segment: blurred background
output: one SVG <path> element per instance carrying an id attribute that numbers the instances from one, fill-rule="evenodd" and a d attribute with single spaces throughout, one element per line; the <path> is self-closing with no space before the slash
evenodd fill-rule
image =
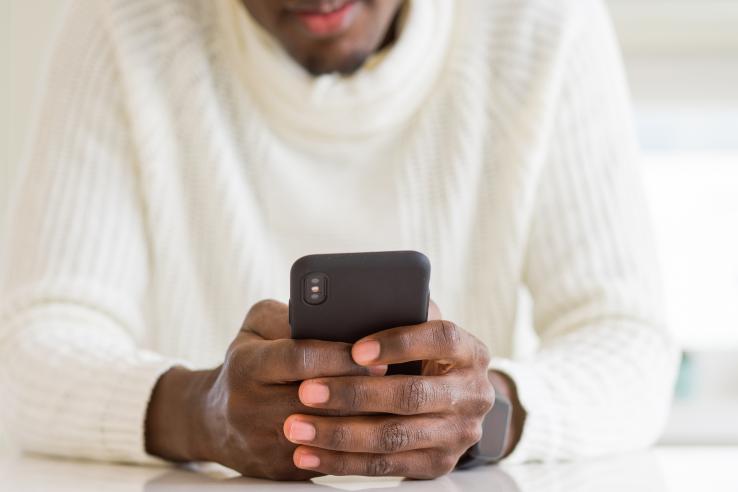
<path id="1" fill-rule="evenodd" d="M 608 0 L 621 42 L 633 94 L 636 117 L 644 154 L 644 172 L 666 277 L 668 311 L 671 327 L 686 350 L 671 419 L 662 441 L 666 444 L 738 444 L 738 233 L 738 0 Z M 9 188 L 23 154 L 45 60 L 62 12 L 71 0 L 0 0 L 0 201 L 0 227 L 4 218 Z"/>

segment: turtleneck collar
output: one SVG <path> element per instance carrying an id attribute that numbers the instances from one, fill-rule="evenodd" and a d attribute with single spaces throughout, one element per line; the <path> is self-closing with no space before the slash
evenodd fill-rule
<path id="1" fill-rule="evenodd" d="M 336 74 L 312 76 L 292 59 L 275 39 L 253 20 L 239 0 L 227 0 L 228 7 L 224 13 L 234 50 L 241 60 L 236 63 L 241 68 L 244 81 L 263 115 L 278 132 L 303 140 L 318 141 L 344 139 L 364 139 L 388 132 L 408 121 L 416 113 L 426 100 L 439 77 L 451 38 L 455 2 L 447 0 L 409 0 L 398 28 L 398 39 L 353 75 L 347 76 Z"/>

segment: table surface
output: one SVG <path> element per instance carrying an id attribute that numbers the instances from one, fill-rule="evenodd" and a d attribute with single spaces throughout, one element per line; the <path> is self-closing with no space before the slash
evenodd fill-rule
<path id="1" fill-rule="evenodd" d="M 208 492 L 254 490 L 270 492 L 293 491 L 345 490 L 394 489 L 399 491 L 488 492 L 590 491 L 669 492 L 689 491 L 738 492 L 738 447 L 689 448 L 685 447 L 662 447 L 651 450 L 625 455 L 573 463 L 542 465 L 492 466 L 466 471 L 459 471 L 433 481 L 412 481 L 393 478 L 374 479 L 362 477 L 324 477 L 305 483 L 275 482 L 238 477 L 224 468 L 204 466 L 197 470 L 180 468 L 129 466 L 58 460 L 7 453 L 0 455 L 0 489 L 7 492 L 53 491 L 98 492 L 102 490 L 114 492 L 144 491 Z"/>

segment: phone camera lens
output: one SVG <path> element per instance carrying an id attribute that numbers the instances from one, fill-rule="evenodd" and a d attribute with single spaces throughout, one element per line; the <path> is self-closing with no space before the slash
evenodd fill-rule
<path id="1" fill-rule="evenodd" d="M 322 273 L 313 273 L 306 276 L 303 285 L 303 297 L 304 301 L 311 305 L 319 305 L 326 301 L 327 297 L 327 284 L 328 278 L 326 274 Z"/>

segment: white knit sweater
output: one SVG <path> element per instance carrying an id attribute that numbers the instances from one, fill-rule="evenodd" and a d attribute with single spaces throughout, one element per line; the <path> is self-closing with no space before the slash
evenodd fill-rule
<path id="1" fill-rule="evenodd" d="M 254 24 L 237 0 L 77 0 L 57 44 L 34 142 L 14 196 L 0 272 L 0 407 L 7 429 L 23 449 L 50 454 L 136 462 L 154 461 L 144 451 L 143 423 L 148 397 L 159 375 L 176 363 L 202 368 L 218 366 L 250 305 L 263 298 L 288 299 L 288 269 L 296 258 L 308 253 L 406 249 L 423 250 L 433 262 L 432 295 L 446 316 L 484 340 L 494 356 L 493 366 L 514 377 L 528 415 L 524 435 L 510 461 L 565 459 L 623 450 L 653 442 L 663 424 L 675 371 L 676 351 L 663 325 L 657 272 L 636 167 L 638 158 L 623 75 L 607 16 L 598 0 L 413 0 L 397 44 L 352 78 L 307 76 Z M 532 318 L 541 344 L 535 355 L 513 358 L 519 292 L 525 288 L 533 300 Z"/>

